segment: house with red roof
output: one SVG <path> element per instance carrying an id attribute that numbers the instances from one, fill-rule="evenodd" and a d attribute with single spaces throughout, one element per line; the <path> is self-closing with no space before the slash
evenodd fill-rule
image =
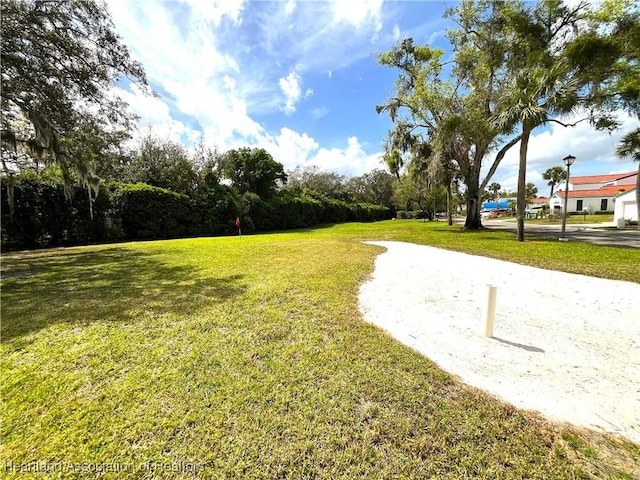
<path id="1" fill-rule="evenodd" d="M 634 172 L 589 176 L 578 176 L 570 178 L 569 186 L 569 190 L 583 190 L 598 189 L 604 186 L 622 186 L 626 185 L 635 186 L 638 171 Z M 560 190 L 563 190 L 563 185 L 561 185 Z"/>
<path id="2" fill-rule="evenodd" d="M 532 199 L 531 199 L 527 205 L 527 209 L 530 210 L 536 210 L 542 208 L 547 208 L 549 204 L 550 198 L 548 197 L 537 197 Z"/>
<path id="3" fill-rule="evenodd" d="M 578 212 L 614 212 L 616 197 L 621 194 L 635 188 L 638 172 L 588 176 L 576 176 L 570 178 L 568 188 L 567 213 Z M 552 212 L 561 213 L 564 204 L 565 196 L 564 184 L 549 199 L 549 205 Z"/>

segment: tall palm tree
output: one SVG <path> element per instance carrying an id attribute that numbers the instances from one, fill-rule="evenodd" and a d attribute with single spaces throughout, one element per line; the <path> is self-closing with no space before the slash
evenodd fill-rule
<path id="1" fill-rule="evenodd" d="M 543 173 L 542 178 L 548 181 L 547 185 L 551 186 L 549 197 L 550 198 L 552 197 L 554 192 L 555 186 L 566 179 L 566 169 L 560 166 L 556 166 L 548 169 Z"/>
<path id="2" fill-rule="evenodd" d="M 526 204 L 529 204 L 534 197 L 535 199 L 538 192 L 537 187 L 532 183 L 527 183 L 525 189 L 525 200 Z"/>
<path id="3" fill-rule="evenodd" d="M 616 150 L 616 155 L 621 158 L 629 157 L 638 163 L 638 173 L 636 183 L 636 202 L 638 213 L 638 229 L 640 229 L 640 128 L 637 129 L 626 134 L 621 140 Z"/>
<path id="4" fill-rule="evenodd" d="M 498 196 L 498 193 L 501 189 L 502 188 L 500 184 L 495 182 L 490 185 L 489 184 L 489 189 L 492 193 L 493 191 L 493 199 L 496 200 Z"/>
<path id="5" fill-rule="evenodd" d="M 519 170 L 516 207 L 517 213 L 517 241 L 524 241 L 524 220 L 526 205 L 526 171 L 528 144 L 531 133 L 536 128 L 551 121 L 553 115 L 559 115 L 571 113 L 578 103 L 578 82 L 567 75 L 566 65 L 559 61 L 549 68 L 535 67 L 523 70 L 514 79 L 512 86 L 506 93 L 508 106 L 495 117 L 498 128 L 505 130 L 513 130 L 519 125 L 521 129 L 521 134 L 519 158 Z"/>

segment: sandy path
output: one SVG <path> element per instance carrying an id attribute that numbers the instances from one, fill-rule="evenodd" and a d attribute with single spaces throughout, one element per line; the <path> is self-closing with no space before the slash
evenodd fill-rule
<path id="1" fill-rule="evenodd" d="M 368 242 L 388 249 L 377 257 L 372 278 L 360 288 L 360 307 L 366 320 L 381 327 L 403 343 L 414 348 L 437 363 L 443 369 L 459 376 L 467 383 L 483 389 L 518 407 L 539 411 L 549 418 L 618 434 L 640 444 L 640 284 L 602 279 L 535 268 L 492 259 L 400 242 Z M 483 337 L 487 284 L 497 285 L 497 295 L 494 338 Z"/>

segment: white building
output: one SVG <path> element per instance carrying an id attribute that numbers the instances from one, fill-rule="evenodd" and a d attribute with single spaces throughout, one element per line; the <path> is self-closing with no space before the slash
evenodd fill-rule
<path id="1" fill-rule="evenodd" d="M 638 215 L 636 193 L 636 189 L 634 188 L 618 195 L 615 199 L 614 222 L 616 222 L 620 219 L 634 221 L 638 221 Z"/>
<path id="2" fill-rule="evenodd" d="M 619 195 L 630 190 L 635 187 L 638 173 L 633 171 L 627 173 L 590 176 L 581 176 L 571 177 L 568 185 L 567 213 L 586 211 L 590 213 L 601 212 L 614 212 L 616 199 Z M 550 198 L 549 203 L 552 212 L 562 211 L 564 205 L 565 193 L 564 185 Z"/>

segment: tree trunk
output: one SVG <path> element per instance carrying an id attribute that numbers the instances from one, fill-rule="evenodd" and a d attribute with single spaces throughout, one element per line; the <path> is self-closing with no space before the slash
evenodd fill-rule
<path id="1" fill-rule="evenodd" d="M 467 211 L 464 230 L 479 230 L 483 228 L 480 214 L 482 197 L 480 183 L 480 174 L 482 163 L 482 159 L 486 151 L 488 146 L 481 146 L 477 145 L 473 159 L 467 158 L 461 158 L 455 159 L 459 166 L 463 181 L 467 187 L 465 196 L 466 200 Z M 481 188 L 485 188 L 486 184 L 483 184 Z"/>
<path id="2" fill-rule="evenodd" d="M 451 226 L 453 225 L 452 210 L 452 195 L 451 180 L 447 185 L 447 213 L 448 225 Z M 639 177 L 640 179 L 640 174 Z"/>
<path id="3" fill-rule="evenodd" d="M 433 195 L 433 215 L 432 219 L 433 221 L 437 221 L 436 210 L 436 194 L 434 190 Z"/>
<path id="4" fill-rule="evenodd" d="M 523 130 L 522 137 L 520 141 L 520 152 L 517 195 L 517 202 L 516 206 L 517 214 L 517 241 L 524 242 L 524 220 L 526 205 L 526 175 L 527 153 L 528 143 L 531 130 L 529 126 L 523 123 Z"/>
<path id="5" fill-rule="evenodd" d="M 478 177 L 473 175 L 468 179 L 467 190 L 467 213 L 464 228 L 467 229 L 478 230 L 483 228 L 480 213 L 481 205 L 479 192 Z"/>

